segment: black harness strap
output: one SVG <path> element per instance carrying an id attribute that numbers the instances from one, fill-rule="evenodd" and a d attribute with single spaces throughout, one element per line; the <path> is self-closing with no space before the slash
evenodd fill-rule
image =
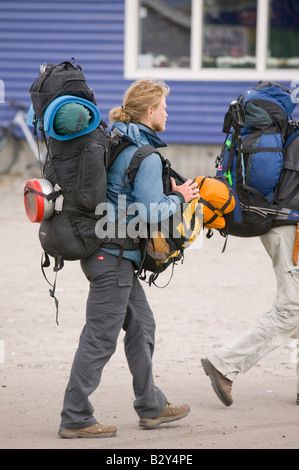
<path id="1" fill-rule="evenodd" d="M 59 326 L 58 317 L 59 303 L 57 298 L 55 295 L 56 286 L 57 278 L 57 272 L 64 267 L 64 262 L 61 256 L 55 258 L 55 265 L 53 269 L 55 273 L 55 277 L 54 282 L 52 285 L 50 281 L 49 281 L 45 273 L 44 268 L 49 267 L 50 265 L 50 261 L 49 256 L 45 251 L 42 255 L 41 262 L 41 269 L 44 277 L 48 284 L 53 288 L 49 290 L 50 297 L 54 298 L 56 309 L 56 322 Z"/>
<path id="2" fill-rule="evenodd" d="M 244 154 L 248 154 L 262 152 L 279 152 L 284 153 L 285 151 L 285 150 L 279 147 L 243 147 L 242 149 L 242 153 Z"/>
<path id="3" fill-rule="evenodd" d="M 24 195 L 29 194 L 27 193 L 32 193 L 43 197 L 49 201 L 57 199 L 60 195 L 64 194 L 64 191 L 61 189 L 57 191 L 54 191 L 48 194 L 48 195 L 39 191 L 35 190 L 31 188 L 25 188 L 24 191 Z"/>

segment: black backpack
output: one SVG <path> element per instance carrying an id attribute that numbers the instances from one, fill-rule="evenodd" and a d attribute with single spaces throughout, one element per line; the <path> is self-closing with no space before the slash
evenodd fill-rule
<path id="1" fill-rule="evenodd" d="M 48 148 L 48 155 L 42 171 L 42 177 L 53 185 L 54 191 L 45 195 L 37 195 L 34 189 L 25 185 L 25 196 L 32 201 L 32 195 L 38 197 L 44 197 L 54 205 L 59 196 L 63 195 L 63 204 L 62 208 L 55 207 L 55 213 L 49 218 L 44 218 L 41 222 L 39 234 L 41 244 L 46 254 L 55 258 L 55 271 L 61 268 L 64 260 L 75 260 L 87 257 L 100 245 L 94 229 L 97 217 L 95 211 L 97 205 L 106 201 L 106 174 L 112 141 L 106 130 L 106 125 L 102 120 L 96 129 L 78 137 L 65 140 L 57 140 L 51 136 L 47 141 L 43 126 L 45 112 L 47 108 L 56 98 L 70 95 L 96 104 L 93 91 L 88 87 L 80 65 L 65 61 L 57 65 L 51 64 L 41 66 L 40 74 L 31 86 L 30 91 L 34 113 L 33 124 L 41 133 L 46 140 Z"/>
<path id="2" fill-rule="evenodd" d="M 98 248 L 101 242 L 95 234 L 95 226 L 99 217 L 94 213 L 97 205 L 106 201 L 106 174 L 109 164 L 111 146 L 114 142 L 106 130 L 106 125 L 102 120 L 94 131 L 68 140 L 58 140 L 52 137 L 48 138 L 44 132 L 43 123 L 45 112 L 48 106 L 57 98 L 70 95 L 96 104 L 93 91 L 88 87 L 80 65 L 74 65 L 70 62 L 63 62 L 57 65 L 43 65 L 38 77 L 31 86 L 30 91 L 34 113 L 32 124 L 41 134 L 45 140 L 48 148 L 47 158 L 42 170 L 41 180 L 35 180 L 27 181 L 24 190 L 24 199 L 27 216 L 34 222 L 40 222 L 39 237 L 41 245 L 44 251 L 42 258 L 42 270 L 46 279 L 52 287 L 50 294 L 58 304 L 54 294 L 55 290 L 57 273 L 63 266 L 65 260 L 77 260 L 87 257 Z M 52 210 L 45 218 L 32 220 L 28 214 L 39 205 L 43 207 L 46 203 Z M 56 274 L 54 284 L 50 283 L 45 275 L 44 268 L 51 266 L 49 256 L 54 257 L 55 263 L 53 270 Z M 45 192 L 37 189 L 42 181 L 51 182 L 53 190 Z M 63 197 L 63 204 L 61 208 L 55 205 Z"/>

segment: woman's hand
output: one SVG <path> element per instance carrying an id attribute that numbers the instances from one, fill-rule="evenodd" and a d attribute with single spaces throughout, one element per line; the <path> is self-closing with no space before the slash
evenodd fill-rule
<path id="1" fill-rule="evenodd" d="M 186 203 L 190 202 L 191 200 L 199 198 L 199 191 L 197 183 L 193 183 L 191 179 L 187 180 L 184 184 L 177 186 L 175 181 L 174 178 L 171 178 L 172 191 L 175 191 L 181 193 Z"/>

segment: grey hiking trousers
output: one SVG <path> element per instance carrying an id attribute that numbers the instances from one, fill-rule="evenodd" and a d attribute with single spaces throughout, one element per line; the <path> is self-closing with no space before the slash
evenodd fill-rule
<path id="1" fill-rule="evenodd" d="M 133 387 L 135 396 L 134 407 L 139 417 L 148 418 L 157 416 L 166 404 L 167 400 L 161 390 L 154 385 L 152 370 L 152 357 L 154 350 L 155 322 L 143 289 L 134 272 L 134 264 L 129 260 L 123 258 L 120 263 L 118 257 L 100 250 L 86 259 L 81 261 L 81 267 L 90 284 L 86 313 L 86 323 L 82 331 L 72 367 L 69 382 L 66 389 L 61 417 L 61 426 L 70 429 L 77 429 L 91 426 L 98 421 L 93 415 L 94 410 L 89 400 L 89 395 L 99 386 L 103 369 L 115 351 L 118 337 L 122 327 L 126 330 L 124 341 L 125 352 L 129 367 L 133 377 Z M 115 385 L 120 388 L 121 384 Z"/>

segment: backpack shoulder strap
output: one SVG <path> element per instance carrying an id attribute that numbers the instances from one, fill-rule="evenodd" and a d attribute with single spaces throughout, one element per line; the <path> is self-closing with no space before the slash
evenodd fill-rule
<path id="1" fill-rule="evenodd" d="M 117 158 L 122 151 L 129 146 L 134 145 L 130 142 L 125 140 L 125 141 L 122 142 L 118 144 L 112 149 L 108 163 L 107 170 L 110 169 Z"/>
<path id="2" fill-rule="evenodd" d="M 125 174 L 128 174 L 129 181 L 132 188 L 133 190 L 135 178 L 137 174 L 140 165 L 146 157 L 147 158 L 150 154 L 155 153 L 156 153 L 160 156 L 161 160 L 163 158 L 160 153 L 159 153 L 155 147 L 149 144 L 147 144 L 137 149 L 132 158 L 129 166 L 126 170 Z"/>

